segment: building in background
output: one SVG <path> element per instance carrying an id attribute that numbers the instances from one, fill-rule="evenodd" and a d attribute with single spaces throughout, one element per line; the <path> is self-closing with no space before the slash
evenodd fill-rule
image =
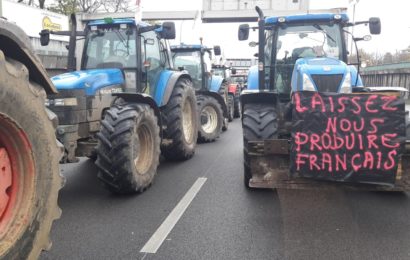
<path id="1" fill-rule="evenodd" d="M 2 0 L 2 16 L 6 18 L 7 20 L 16 24 L 23 29 L 28 36 L 35 51 L 42 61 L 46 69 L 51 73 L 55 72 L 56 73 L 66 68 L 68 51 L 66 47 L 68 43 L 68 37 L 62 36 L 50 35 L 50 44 L 47 46 L 41 46 L 39 32 L 44 29 L 47 29 L 55 31 L 65 31 L 69 30 L 69 20 L 67 16 L 23 4 L 7 0 Z"/>

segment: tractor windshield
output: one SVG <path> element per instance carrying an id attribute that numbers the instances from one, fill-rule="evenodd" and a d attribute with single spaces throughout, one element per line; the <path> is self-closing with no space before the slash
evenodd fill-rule
<path id="1" fill-rule="evenodd" d="M 267 31 L 266 37 L 265 56 L 265 62 L 270 80 L 274 82 L 275 89 L 280 93 L 290 93 L 291 89 L 291 79 L 294 66 L 296 61 L 300 58 L 310 58 L 321 57 L 334 58 L 339 60 L 343 60 L 342 35 L 339 24 L 307 24 L 303 25 L 298 25 L 294 26 L 280 27 L 275 31 Z M 276 35 L 276 47 L 273 43 Z"/>
<path id="2" fill-rule="evenodd" d="M 135 29 L 122 29 L 118 27 L 102 27 L 94 31 L 90 31 L 87 35 L 85 50 L 86 50 L 83 65 L 83 69 L 108 68 L 134 68 L 137 66 L 136 51 L 136 44 Z"/>
<path id="3" fill-rule="evenodd" d="M 184 68 L 184 70 L 188 71 L 189 74 L 192 78 L 194 86 L 197 89 L 201 88 L 202 84 L 202 79 L 201 74 L 202 76 L 201 67 L 201 54 L 198 50 L 193 52 L 174 52 L 173 55 L 173 59 L 174 67 L 179 68 Z"/>
<path id="4" fill-rule="evenodd" d="M 213 74 L 219 76 L 220 76 L 225 79 L 231 78 L 230 77 L 230 75 L 229 70 L 223 67 L 216 67 L 212 69 L 214 70 Z"/>

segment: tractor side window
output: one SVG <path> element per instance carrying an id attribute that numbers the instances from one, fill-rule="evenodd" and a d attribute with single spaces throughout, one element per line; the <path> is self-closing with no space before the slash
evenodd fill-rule
<path id="1" fill-rule="evenodd" d="M 159 41 L 160 45 L 160 58 L 161 62 L 165 68 L 170 68 L 169 64 L 168 55 L 168 51 L 166 47 L 166 44 L 163 39 Z"/>
<path id="2" fill-rule="evenodd" d="M 205 52 L 203 56 L 204 62 L 204 67 L 205 65 L 204 70 L 206 72 L 210 72 L 210 71 L 212 67 L 212 65 L 210 55 L 208 52 Z"/>
<path id="3" fill-rule="evenodd" d="M 146 74 L 146 78 L 148 84 L 145 92 L 149 93 L 152 95 L 154 94 L 156 85 L 163 67 L 161 64 L 161 57 L 159 43 L 156 33 L 152 31 L 142 33 L 141 41 L 141 45 L 143 49 L 142 52 L 146 54 L 142 56 L 143 67 Z"/>
<path id="4" fill-rule="evenodd" d="M 89 46 L 87 50 L 88 61 L 88 65 L 91 67 L 95 67 L 97 65 L 96 62 L 97 59 L 96 59 L 98 55 L 97 51 L 98 49 L 97 42 L 91 42 L 91 44 L 89 44 Z"/>
<path id="5" fill-rule="evenodd" d="M 272 63 L 272 52 L 273 38 L 273 34 L 272 30 L 270 30 L 266 32 L 266 33 L 264 53 L 265 67 L 265 83 L 268 87 L 266 88 L 272 90 L 273 87 L 269 80 L 272 68 L 273 68 Z"/>
<path id="6" fill-rule="evenodd" d="M 209 52 L 205 51 L 205 52 L 203 55 L 204 65 L 203 63 L 205 74 L 205 84 L 207 89 L 210 89 L 211 85 L 212 75 L 213 73 L 212 68 L 212 64 L 210 54 Z"/>

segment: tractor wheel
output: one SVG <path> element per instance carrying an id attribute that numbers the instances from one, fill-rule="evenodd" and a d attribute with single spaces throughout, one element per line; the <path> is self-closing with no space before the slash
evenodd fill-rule
<path id="1" fill-rule="evenodd" d="M 152 108 L 145 104 L 125 103 L 122 105 L 115 105 L 107 111 L 101 123 L 101 130 L 97 135 L 98 139 L 96 164 L 99 169 L 98 177 L 111 192 L 121 194 L 129 194 L 138 192 L 142 192 L 151 185 L 156 174 L 159 162 L 160 148 L 160 138 L 158 120 Z"/>
<path id="2" fill-rule="evenodd" d="M 406 140 L 410 140 L 410 122 L 409 111 L 405 111 L 405 134 Z"/>
<path id="3" fill-rule="evenodd" d="M 239 97 L 235 97 L 237 98 L 234 98 L 234 118 L 239 118 L 240 116 L 240 106 Z"/>
<path id="4" fill-rule="evenodd" d="M 22 63 L 6 58 L 0 50 L 0 95 L 1 99 L 0 106 L 0 259 L 37 259 L 42 250 L 47 250 L 52 246 L 49 238 L 52 222 L 61 216 L 61 211 L 57 205 L 58 192 L 62 185 L 62 180 L 59 169 L 59 162 L 62 152 L 57 143 L 52 122 L 52 113 L 46 112 L 45 105 L 46 94 L 42 86 L 29 81 L 29 74 L 27 69 Z"/>
<path id="5" fill-rule="evenodd" d="M 222 131 L 224 132 L 228 130 L 229 122 L 228 118 L 224 118 L 223 120 Z"/>
<path id="6" fill-rule="evenodd" d="M 234 96 L 230 94 L 228 96 L 228 103 L 227 101 L 228 107 L 228 121 L 231 122 L 233 121 L 234 117 Z"/>
<path id="7" fill-rule="evenodd" d="M 198 116 L 199 120 L 198 133 L 198 142 L 202 143 L 215 141 L 219 136 L 221 132 L 223 123 L 223 112 L 220 104 L 215 98 L 208 96 L 199 95 L 197 98 L 198 102 Z"/>
<path id="8" fill-rule="evenodd" d="M 269 139 L 273 139 L 277 138 L 278 132 L 278 118 L 276 110 L 273 105 L 263 104 L 257 104 L 251 103 L 244 106 L 243 121 L 242 120 L 243 130 L 244 154 L 244 183 L 247 188 L 249 188 L 249 182 L 252 176 L 252 174 L 248 151 L 248 142 L 252 141 Z"/>
<path id="9" fill-rule="evenodd" d="M 182 78 L 178 80 L 173 90 L 169 101 L 162 111 L 162 120 L 165 127 L 163 134 L 164 142 L 161 148 L 163 156 L 168 159 L 177 161 L 190 159 L 194 155 L 195 151 L 198 128 L 197 130 L 198 121 L 196 112 L 197 108 L 195 92 L 191 80 Z"/>

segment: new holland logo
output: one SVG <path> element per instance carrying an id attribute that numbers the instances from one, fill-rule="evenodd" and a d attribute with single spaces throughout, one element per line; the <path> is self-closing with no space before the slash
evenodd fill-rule
<path id="1" fill-rule="evenodd" d="M 329 66 L 323 66 L 323 71 L 330 71 L 333 69 Z"/>
<path id="2" fill-rule="evenodd" d="M 54 24 L 48 16 L 45 16 L 42 21 L 43 30 L 44 29 L 55 31 L 61 31 L 61 27 L 63 27 L 59 24 L 55 23 Z"/>

